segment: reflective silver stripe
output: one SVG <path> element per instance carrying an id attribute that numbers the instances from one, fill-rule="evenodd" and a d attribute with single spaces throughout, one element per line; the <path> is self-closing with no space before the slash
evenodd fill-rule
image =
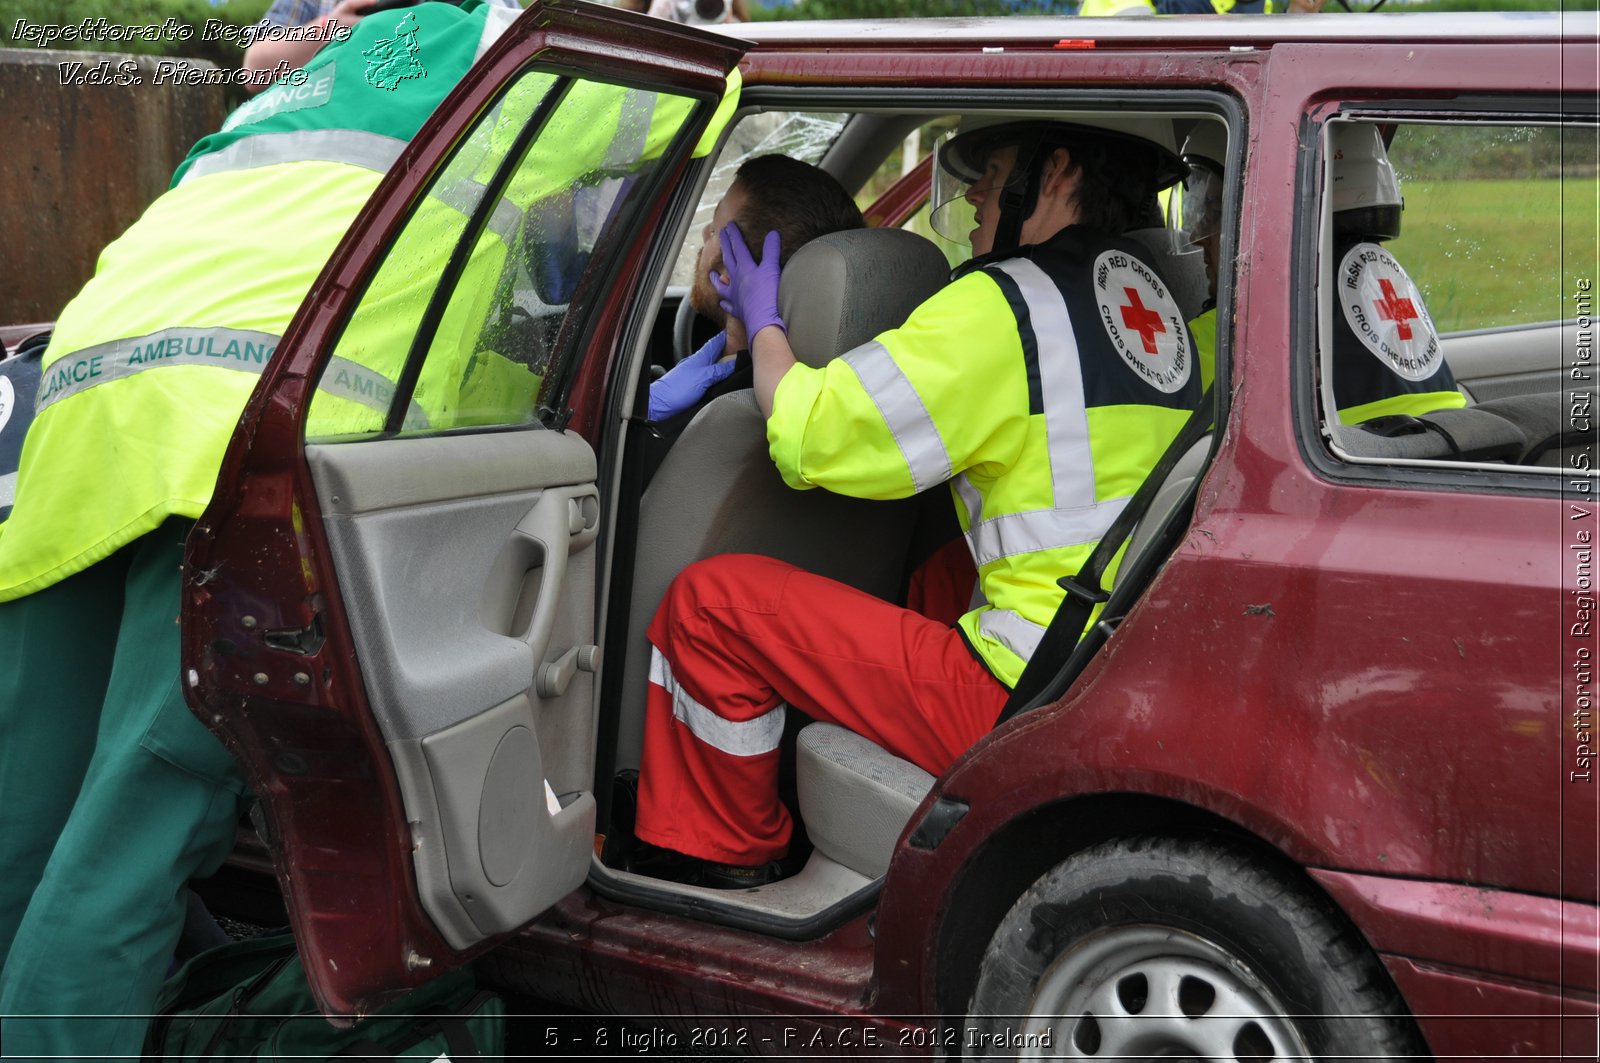
<path id="1" fill-rule="evenodd" d="M 646 145 L 658 96 L 654 91 L 628 90 L 621 104 L 616 132 L 608 147 L 605 163 L 606 168 L 629 167 L 640 159 Z"/>
<path id="2" fill-rule="evenodd" d="M 331 358 L 318 383 L 318 391 L 359 404 L 386 415 L 390 407 L 394 391 L 394 382 L 382 374 L 353 361 L 336 356 Z M 409 405 L 403 427 L 409 429 L 429 427 L 428 419 L 421 407 L 413 400 Z"/>
<path id="3" fill-rule="evenodd" d="M 1127 497 L 1101 503 L 1066 509 L 1037 510 L 999 516 L 972 526 L 966 536 L 976 564 L 980 566 L 1009 556 L 1091 543 L 1101 538 L 1127 502 Z"/>
<path id="4" fill-rule="evenodd" d="M 262 332 L 221 328 L 175 327 L 139 337 L 115 340 L 83 349 L 64 356 L 42 370 L 35 408 L 40 412 L 60 400 L 106 382 L 126 377 L 148 369 L 172 365 L 206 365 L 259 373 L 276 348 L 280 337 Z"/>
<path id="5" fill-rule="evenodd" d="M 222 328 L 175 327 L 135 338 L 111 341 L 74 352 L 51 363 L 42 373 L 35 408 L 40 411 L 61 400 L 108 381 L 125 378 L 142 371 L 176 365 L 204 365 L 259 374 L 275 352 L 280 337 L 263 332 Z M 317 389 L 386 414 L 395 384 L 383 375 L 349 360 L 338 357 L 331 359 Z M 425 427 L 428 422 L 421 408 L 412 401 L 406 420 L 406 427 Z"/>
<path id="6" fill-rule="evenodd" d="M 972 529 L 977 527 L 981 520 L 983 499 L 981 494 L 971 482 L 966 472 L 964 472 L 957 475 L 952 482 L 957 496 L 965 506 L 968 516 L 968 528 Z"/>
<path id="7" fill-rule="evenodd" d="M 0 508 L 9 507 L 14 502 L 18 473 L 12 472 L 0 476 Z"/>
<path id="8" fill-rule="evenodd" d="M 1013 259 L 995 266 L 1012 278 L 1026 304 L 1035 335 L 1049 340 L 1037 345 L 1054 507 L 1003 515 L 980 521 L 981 500 L 963 475 L 956 487 L 972 516 L 966 536 L 976 564 L 981 566 L 1009 556 L 1091 543 L 1101 538 L 1126 503 L 1126 498 L 1097 501 L 1081 364 L 1071 320 L 1060 290 L 1045 272 L 1028 259 Z"/>
<path id="9" fill-rule="evenodd" d="M 387 172 L 405 146 L 406 140 L 360 130 L 346 129 L 326 129 L 254 134 L 240 139 L 222 149 L 197 159 L 186 172 L 180 184 L 203 176 L 284 163 L 319 161 L 342 163 L 382 173 Z"/>
<path id="10" fill-rule="evenodd" d="M 626 193 L 647 145 L 657 99 L 657 93 L 629 89 L 621 100 L 616 130 L 608 144 L 605 156 L 598 171 L 574 185 L 570 194 L 578 251 L 591 251 L 597 244 L 608 223 L 612 219 L 617 201 Z"/>
<path id="11" fill-rule="evenodd" d="M 781 703 L 773 709 L 748 721 L 731 721 L 719 716 L 698 702 L 681 687 L 660 651 L 652 646 L 652 653 L 649 681 L 663 687 L 672 699 L 674 717 L 685 724 L 697 739 L 725 753 L 745 757 L 764 754 L 777 750 L 784 729 L 785 707 Z"/>
<path id="12" fill-rule="evenodd" d="M 1072 323 L 1061 291 L 1044 271 L 1028 259 L 1012 259 L 995 267 L 1012 277 L 1026 302 L 1038 343 L 1039 367 L 1055 508 L 1067 510 L 1096 502 L 1095 481 L 1080 357 Z"/>
<path id="13" fill-rule="evenodd" d="M 911 474 L 915 488 L 919 491 L 950 479 L 953 473 L 951 462 L 938 430 L 919 394 L 884 346 L 876 341 L 870 341 L 839 356 L 854 371 L 893 435 Z"/>
<path id="14" fill-rule="evenodd" d="M 1030 658 L 1045 633 L 1045 628 L 1028 620 L 1011 610 L 992 609 L 981 614 L 978 623 L 979 633 L 1004 645 L 1025 662 Z"/>
<path id="15" fill-rule="evenodd" d="M 485 191 L 485 185 L 467 178 L 461 178 L 433 190 L 430 195 L 465 216 L 469 216 L 475 210 Z M 498 236 L 508 246 L 512 246 L 522 220 L 522 213 L 512 201 L 503 197 L 488 218 L 487 228 Z"/>
<path id="16" fill-rule="evenodd" d="M 474 62 L 480 59 L 505 30 L 522 14 L 521 10 L 493 5 L 488 8 L 485 25 L 478 41 L 474 55 Z"/>

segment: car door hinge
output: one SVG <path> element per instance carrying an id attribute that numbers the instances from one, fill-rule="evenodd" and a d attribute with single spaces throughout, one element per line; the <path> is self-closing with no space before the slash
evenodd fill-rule
<path id="1" fill-rule="evenodd" d="M 576 411 L 570 407 L 565 407 L 559 411 L 547 406 L 540 406 L 537 413 L 540 423 L 557 432 L 565 432 Z"/>
<path id="2" fill-rule="evenodd" d="M 321 648 L 326 641 L 320 612 L 313 616 L 311 623 L 304 628 L 270 630 L 263 633 L 263 639 L 269 648 L 304 656 L 314 656 Z"/>

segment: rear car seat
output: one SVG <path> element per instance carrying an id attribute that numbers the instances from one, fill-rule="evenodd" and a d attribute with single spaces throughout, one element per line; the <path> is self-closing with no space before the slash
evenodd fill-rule
<path id="1" fill-rule="evenodd" d="M 1566 394 L 1558 391 L 1537 394 L 1513 395 L 1484 401 L 1471 408 L 1504 418 L 1519 429 L 1524 441 L 1522 452 L 1516 458 L 1516 463 L 1570 469 L 1583 468 L 1573 462 L 1572 456 L 1578 449 L 1592 446 L 1594 439 L 1593 431 L 1579 428 L 1584 419 L 1574 420 Z"/>
<path id="2" fill-rule="evenodd" d="M 1479 406 L 1436 410 L 1416 417 L 1380 418 L 1357 425 L 1340 426 L 1337 440 L 1346 452 L 1358 457 L 1391 459 L 1517 462 L 1528 448 L 1528 441 L 1523 430 L 1508 415 Z"/>

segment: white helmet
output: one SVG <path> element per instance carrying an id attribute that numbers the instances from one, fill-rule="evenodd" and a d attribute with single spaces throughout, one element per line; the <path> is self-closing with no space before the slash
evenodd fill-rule
<path id="1" fill-rule="evenodd" d="M 1076 115 L 1066 120 L 1034 115 L 979 115 L 963 117 L 957 128 L 942 135 L 935 144 L 930 219 L 935 231 L 954 242 L 966 244 L 974 223 L 966 195 L 984 175 L 988 155 L 997 148 L 1012 145 L 1031 148 L 1011 171 L 1004 187 L 1007 192 L 1023 190 L 1036 168 L 1030 160 L 1043 158 L 1034 151 L 1061 138 L 1087 134 L 1136 146 L 1149 154 L 1149 190 L 1151 194 L 1178 181 L 1184 172 L 1170 119 L 1109 113 Z M 1020 216 L 1008 206 L 1002 216 L 1015 229 L 1034 206 L 1032 201 L 1019 204 Z M 1004 237 L 996 245 L 1008 250 Z"/>
<path id="2" fill-rule="evenodd" d="M 1398 237 L 1403 204 L 1398 179 L 1388 158 L 1377 125 L 1362 123 L 1338 122 L 1329 124 L 1329 143 L 1332 158 L 1330 204 L 1336 230 L 1382 240 Z"/>
<path id="3" fill-rule="evenodd" d="M 710 25 L 729 22 L 732 10 L 730 0 L 653 0 L 647 13 L 653 16 L 667 19 L 688 25 Z"/>

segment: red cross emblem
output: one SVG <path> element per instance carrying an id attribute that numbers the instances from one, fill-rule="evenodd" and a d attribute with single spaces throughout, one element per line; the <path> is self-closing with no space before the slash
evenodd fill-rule
<path id="1" fill-rule="evenodd" d="M 1154 335 L 1167 331 L 1158 312 L 1150 310 L 1144 307 L 1138 291 L 1131 287 L 1125 287 L 1124 291 L 1131 301 L 1129 305 L 1120 307 L 1124 326 L 1139 331 L 1146 355 L 1153 355 L 1158 353 Z"/>
<path id="2" fill-rule="evenodd" d="M 1380 279 L 1379 284 L 1384 298 L 1375 302 L 1379 315 L 1383 320 L 1394 321 L 1397 325 L 1397 335 L 1400 340 L 1411 340 L 1414 334 L 1408 322 L 1419 317 L 1412 300 L 1399 297 L 1392 282 L 1387 279 Z"/>

